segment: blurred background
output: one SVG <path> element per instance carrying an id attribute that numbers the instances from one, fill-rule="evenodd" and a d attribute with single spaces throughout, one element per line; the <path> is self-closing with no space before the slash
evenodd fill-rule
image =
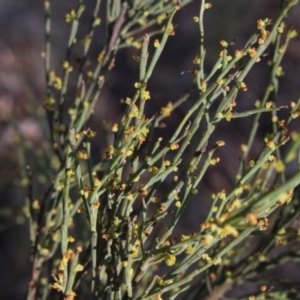
<path id="1" fill-rule="evenodd" d="M 45 91 L 44 69 L 41 53 L 44 49 L 44 14 L 43 1 L 27 0 L 0 0 L 0 165 L 0 299 L 23 299 L 30 275 L 28 259 L 29 255 L 28 227 L 22 212 L 25 191 L 20 187 L 19 174 L 18 153 L 15 148 L 15 132 L 16 128 L 20 131 L 24 138 L 37 147 L 43 142 L 45 129 L 32 115 L 32 109 L 41 110 Z M 147 113 L 152 115 L 169 102 L 174 102 L 183 94 L 194 88 L 190 71 L 193 69 L 192 61 L 198 51 L 198 27 L 193 21 L 193 16 L 198 15 L 199 1 L 195 1 L 180 10 L 175 19 L 176 35 L 170 39 L 149 84 L 152 97 Z M 260 0 L 233 0 L 229 1 L 211 0 L 213 7 L 205 14 L 205 39 L 206 57 L 205 70 L 209 71 L 218 57 L 220 49 L 219 41 L 223 39 L 229 41 L 235 40 L 235 49 L 241 48 L 256 28 L 256 19 L 275 18 L 280 1 Z M 199 190 L 200 192 L 191 203 L 180 226 L 182 233 L 197 229 L 207 210 L 211 193 L 224 189 L 229 189 L 233 182 L 240 152 L 240 144 L 246 141 L 246 134 L 251 123 L 250 119 L 233 120 L 229 123 L 225 122 L 212 138 L 212 143 L 222 138 L 227 144 L 217 153 L 221 160 L 219 167 L 208 173 Z M 138 54 L 137 49 L 124 49 L 118 52 L 114 69 L 108 74 L 106 84 L 90 124 L 91 128 L 97 131 L 104 120 L 111 123 L 118 122 L 123 109 L 119 99 L 133 96 L 133 85 L 138 79 L 138 66 L 131 57 Z M 299 37 L 292 41 L 282 66 L 286 76 L 280 78 L 280 92 L 278 101 L 280 105 L 295 101 L 300 92 L 299 78 L 300 72 L 300 42 Z M 64 1 L 52 0 L 52 68 L 57 68 L 64 57 L 69 28 L 64 17 L 69 10 L 77 5 L 77 1 Z M 262 64 L 257 64 L 246 80 L 248 91 L 238 97 L 238 109 L 243 110 L 252 108 L 254 102 L 262 96 L 268 80 L 268 69 Z M 167 123 L 168 128 L 160 133 L 167 136 L 186 113 L 195 98 L 188 101 L 181 106 Z M 293 11 L 286 22 L 300 31 L 300 4 Z M 95 60 L 105 41 L 104 33 L 99 30 L 98 36 L 91 52 Z M 262 143 L 261 139 L 271 125 L 267 122 L 261 121 L 261 136 L 257 137 L 257 153 Z M 96 155 L 102 151 L 101 138 L 95 139 L 94 151 Z M 34 164 L 34 156 L 28 155 L 26 164 Z M 85 4 L 88 10 L 94 2 L 89 0 Z M 290 269 L 286 268 L 282 272 L 288 273 Z"/>

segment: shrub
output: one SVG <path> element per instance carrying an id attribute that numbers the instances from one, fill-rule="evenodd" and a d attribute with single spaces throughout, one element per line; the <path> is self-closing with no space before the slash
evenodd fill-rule
<path id="1" fill-rule="evenodd" d="M 242 48 L 237 49 L 234 42 L 221 41 L 219 56 L 212 68 L 205 72 L 204 15 L 211 5 L 202 0 L 198 14 L 193 20 L 199 28 L 199 51 L 193 61 L 192 79 L 193 89 L 173 102 L 169 102 L 152 116 L 147 109 L 151 104 L 152 93 L 149 82 L 168 41 L 176 34 L 174 16 L 181 13 L 181 7 L 193 1 L 106 1 L 95 0 L 93 10 L 85 16 L 90 18 L 89 25 L 81 20 L 86 11 L 82 0 L 64 16 L 70 31 L 60 70 L 54 70 L 51 65 L 51 2 L 45 0 L 45 49 L 43 57 L 45 63 L 46 91 L 44 111 L 49 130 L 45 130 L 46 140 L 36 162 L 42 169 L 41 173 L 30 167 L 22 177 L 28 189 L 25 213 L 29 220 L 32 274 L 28 286 L 27 299 L 173 299 L 184 296 L 190 299 L 220 299 L 224 295 L 236 298 L 235 286 L 254 281 L 255 287 L 240 295 L 249 299 L 290 299 L 298 294 L 299 286 L 290 282 L 277 280 L 265 272 L 296 258 L 298 246 L 298 229 L 295 221 L 299 216 L 299 150 L 300 143 L 299 130 L 290 131 L 290 126 L 300 114 L 300 98 L 283 106 L 278 105 L 279 77 L 283 75 L 281 63 L 291 39 L 297 35 L 295 29 L 285 27 L 284 20 L 297 1 L 283 1 L 277 16 L 272 20 L 267 17 L 253 24 L 254 32 Z M 132 47 L 140 53 L 132 58 L 139 68 L 132 95 L 123 97 L 121 104 L 124 109 L 118 122 L 106 122 L 101 129 L 91 128 L 89 122 L 110 73 L 114 67 L 117 50 Z M 239 164 L 232 186 L 226 190 L 221 186 L 215 191 L 210 199 L 204 200 L 198 188 L 209 170 L 221 161 L 216 155 L 221 147 L 228 147 L 220 134 L 216 139 L 215 131 L 236 118 L 251 120 L 246 143 L 236 150 L 240 156 L 235 158 Z M 246 77 L 257 64 L 268 64 L 269 78 L 260 101 L 251 102 L 251 109 L 241 110 L 238 104 L 242 94 L 247 92 Z M 184 232 L 176 229 L 193 196 L 203 207 L 208 203 L 210 207 L 196 232 Z M 174 129 L 164 134 L 163 124 L 185 100 L 190 102 L 190 108 Z M 90 49 L 98 37 L 94 34 L 98 27 L 106 34 L 95 65 Z M 271 128 L 261 140 L 259 136 L 259 121 L 270 119 Z M 104 150 L 101 155 L 92 152 L 93 141 L 99 139 Z M 256 158 L 250 156 L 258 138 L 262 142 Z M 24 158 L 23 171 L 26 164 L 26 156 L 20 146 L 20 153 Z M 294 174 L 287 174 L 287 168 L 293 169 Z"/>

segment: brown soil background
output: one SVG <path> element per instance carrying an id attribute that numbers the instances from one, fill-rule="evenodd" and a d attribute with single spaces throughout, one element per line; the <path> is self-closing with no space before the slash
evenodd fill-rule
<path id="1" fill-rule="evenodd" d="M 12 116 L 24 135 L 38 145 L 43 137 L 39 125 L 28 113 L 27 104 L 32 100 L 42 104 L 44 93 L 44 81 L 43 64 L 40 54 L 43 50 L 43 1 L 25 0 L 0 0 L 0 109 L 3 114 Z M 29 249 L 27 226 L 22 226 L 15 224 L 22 221 L 14 218 L 24 200 L 24 196 L 16 184 L 18 172 L 15 153 L 13 149 L 14 130 L 11 124 L 1 115 L 0 120 L 0 207 L 1 211 L 0 252 L 0 299 L 23 299 L 29 275 L 28 265 Z M 189 91 L 192 87 L 191 75 L 187 73 L 181 76 L 181 72 L 192 69 L 192 60 L 197 52 L 197 27 L 191 18 L 198 13 L 198 0 L 178 12 L 174 23 L 178 25 L 175 36 L 170 40 L 149 85 L 152 97 L 147 113 L 151 116 L 169 101 L 175 101 L 182 94 Z M 228 1 L 212 0 L 213 8 L 207 12 L 205 19 L 206 33 L 205 45 L 207 52 L 206 71 L 212 67 L 220 49 L 219 42 L 222 38 L 229 41 L 236 39 L 236 48 L 240 48 L 255 29 L 257 19 L 275 17 L 279 1 L 261 0 L 234 0 Z M 245 141 L 251 119 L 247 120 L 233 121 L 221 127 L 213 137 L 211 141 L 225 140 L 227 146 L 218 153 L 222 162 L 219 167 L 208 173 L 200 188 L 200 193 L 191 202 L 182 222 L 180 231 L 185 232 L 197 229 L 207 210 L 211 193 L 223 188 L 228 189 L 232 185 L 240 151 L 239 145 Z M 105 89 L 99 100 L 95 113 L 90 125 L 95 130 L 101 126 L 101 121 L 104 117 L 112 123 L 117 122 L 122 112 L 120 99 L 132 95 L 134 83 L 137 79 L 138 69 L 131 56 L 138 51 L 129 49 L 118 52 L 115 68 L 109 74 Z M 283 65 L 286 76 L 280 79 L 279 101 L 281 105 L 296 99 L 300 91 L 299 81 L 300 67 L 300 41 L 299 37 L 292 41 Z M 52 66 L 58 66 L 63 56 L 68 28 L 64 22 L 64 15 L 68 10 L 76 5 L 77 1 L 60 1 L 54 0 L 52 6 L 53 18 L 53 53 Z M 248 92 L 241 95 L 238 101 L 239 110 L 245 110 L 253 106 L 253 102 L 261 97 L 268 79 L 267 68 L 257 65 L 247 78 Z M 192 103 L 185 103 L 168 122 L 168 129 L 161 133 L 167 136 L 189 108 Z M 292 24 L 300 32 L 300 3 L 287 19 L 287 25 Z M 261 123 L 261 135 L 257 137 L 257 152 L 261 144 L 261 139 L 270 126 L 269 122 Z M 294 264 L 280 271 L 282 276 L 299 272 L 299 266 Z M 96 56 L 104 41 L 100 31 L 99 40 L 95 44 L 93 50 Z M 101 151 L 102 145 L 96 138 L 94 152 Z M 8 211 L 7 206 L 14 210 Z"/>

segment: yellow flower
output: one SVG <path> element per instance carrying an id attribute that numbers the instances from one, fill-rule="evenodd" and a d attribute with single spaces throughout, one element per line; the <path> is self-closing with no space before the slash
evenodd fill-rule
<path id="1" fill-rule="evenodd" d="M 48 110 L 52 110 L 54 109 L 54 105 L 56 101 L 53 97 L 49 97 L 45 99 L 44 104 L 45 108 Z"/>
<path id="2" fill-rule="evenodd" d="M 222 46 L 222 47 L 227 48 L 228 47 L 228 43 L 224 40 L 221 40 L 220 43 Z"/>
<path id="3" fill-rule="evenodd" d="M 145 90 L 144 90 L 142 94 L 142 98 L 145 100 L 151 99 L 150 92 Z"/>
<path id="4" fill-rule="evenodd" d="M 135 89 L 136 88 L 140 88 L 141 84 L 142 83 L 136 82 L 134 84 Z"/>
<path id="5" fill-rule="evenodd" d="M 61 290 L 62 292 L 62 286 L 56 282 L 52 285 L 52 289 L 53 288 L 60 292 Z"/>
<path id="6" fill-rule="evenodd" d="M 235 57 L 239 58 L 243 56 L 243 50 L 235 50 Z"/>
<path id="7" fill-rule="evenodd" d="M 223 85 L 225 82 L 225 80 L 223 79 L 219 79 L 215 82 L 219 85 Z"/>
<path id="8" fill-rule="evenodd" d="M 71 293 L 65 297 L 65 300 L 73 300 L 75 298 L 76 294 L 74 291 L 71 291 Z"/>
<path id="9" fill-rule="evenodd" d="M 160 114 L 165 117 L 167 117 L 171 115 L 171 113 L 173 106 L 171 102 L 167 102 L 169 103 L 164 107 L 161 108 Z"/>
<path id="10" fill-rule="evenodd" d="M 278 27 L 277 30 L 278 33 L 283 33 L 283 28 L 282 27 Z"/>
<path id="11" fill-rule="evenodd" d="M 118 130 L 118 124 L 114 123 L 112 129 L 113 132 L 117 132 Z"/>
<path id="12" fill-rule="evenodd" d="M 168 26 L 167 33 L 169 36 L 174 36 L 175 35 L 174 26 L 172 23 Z"/>
<path id="13" fill-rule="evenodd" d="M 192 246 L 189 246 L 185 251 L 186 254 L 191 254 L 191 253 L 195 252 L 196 248 Z"/>
<path id="14" fill-rule="evenodd" d="M 62 82 L 61 78 L 57 77 L 55 79 L 54 87 L 59 90 L 61 90 L 62 86 Z"/>
<path id="15" fill-rule="evenodd" d="M 212 235 L 209 234 L 205 236 L 201 239 L 201 244 L 204 246 L 210 245 L 212 244 L 214 239 Z"/>
<path id="16" fill-rule="evenodd" d="M 216 142 L 216 146 L 220 147 L 225 145 L 225 142 L 223 140 L 219 140 Z"/>
<path id="17" fill-rule="evenodd" d="M 179 147 L 179 145 L 175 143 L 173 143 L 170 145 L 170 149 L 173 150 L 177 150 Z"/>
<path id="18" fill-rule="evenodd" d="M 93 23 L 93 27 L 100 25 L 101 21 L 101 19 L 99 18 L 95 18 L 94 22 Z"/>
<path id="19" fill-rule="evenodd" d="M 245 83 L 243 82 L 238 82 L 237 85 L 237 87 L 243 91 L 247 91 L 247 87 Z"/>
<path id="20" fill-rule="evenodd" d="M 80 264 L 79 264 L 75 267 L 75 271 L 78 272 L 82 271 L 84 268 L 84 266 Z"/>
<path id="21" fill-rule="evenodd" d="M 89 155 L 85 152 L 81 151 L 78 151 L 76 154 L 76 158 L 80 160 L 80 159 L 84 160 L 89 159 Z"/>
<path id="22" fill-rule="evenodd" d="M 297 31 L 296 30 L 292 30 L 289 34 L 289 37 L 292 38 L 299 36 L 298 35 Z"/>
<path id="23" fill-rule="evenodd" d="M 281 161 L 283 160 L 277 160 L 279 161 L 275 162 L 274 166 L 275 170 L 279 173 L 281 173 L 285 171 L 285 166 L 283 162 Z"/>
<path id="24" fill-rule="evenodd" d="M 73 8 L 70 12 L 65 15 L 65 19 L 66 23 L 69 23 L 74 21 L 75 19 L 76 21 L 76 13 L 74 9 Z"/>
<path id="25" fill-rule="evenodd" d="M 160 46 L 160 43 L 158 39 L 155 39 L 154 43 L 154 47 L 157 48 Z"/>
<path id="26" fill-rule="evenodd" d="M 220 257 L 216 257 L 218 258 L 214 258 L 213 263 L 215 265 L 221 264 L 222 260 Z"/>
<path id="27" fill-rule="evenodd" d="M 175 206 L 179 208 L 181 207 L 181 202 L 180 201 L 176 201 Z"/>
<path id="28" fill-rule="evenodd" d="M 239 234 L 237 230 L 233 227 L 230 225 L 225 225 L 224 228 L 223 227 L 220 233 L 221 238 L 222 237 L 226 237 L 228 235 L 232 235 L 233 237 L 237 237 Z"/>
<path id="29" fill-rule="evenodd" d="M 223 189 L 222 191 L 218 193 L 218 197 L 219 196 L 221 200 L 225 200 L 226 198 L 226 191 Z"/>
<path id="30" fill-rule="evenodd" d="M 207 261 L 209 264 L 211 262 L 211 258 L 210 257 L 207 253 L 204 253 L 201 255 L 202 259 L 203 259 Z"/>
<path id="31" fill-rule="evenodd" d="M 69 235 L 68 240 L 71 244 L 72 243 L 75 241 L 74 237 L 70 236 Z"/>
<path id="32" fill-rule="evenodd" d="M 204 93 L 206 91 L 207 87 L 207 81 L 202 81 L 201 84 L 201 89 Z"/>
<path id="33" fill-rule="evenodd" d="M 215 165 L 220 162 L 220 158 L 218 157 L 215 158 L 210 160 L 210 164 L 213 165 Z"/>
<path id="34" fill-rule="evenodd" d="M 168 254 L 165 258 L 165 262 L 167 266 L 171 266 L 175 264 L 176 262 L 176 256 L 174 255 Z"/>
<path id="35" fill-rule="evenodd" d="M 155 299 L 158 300 L 162 300 L 161 294 L 159 293 L 158 292 L 155 296 Z"/>
<path id="36" fill-rule="evenodd" d="M 161 24 L 166 18 L 167 17 L 165 13 L 163 14 L 162 14 L 157 17 L 156 16 L 156 20 L 157 24 Z"/>
<path id="37" fill-rule="evenodd" d="M 257 22 L 257 29 L 261 30 L 262 29 L 266 26 L 265 22 L 261 19 L 260 18 Z"/>
<path id="38" fill-rule="evenodd" d="M 254 57 L 255 56 L 257 52 L 255 48 L 254 47 L 250 49 L 249 48 L 248 53 L 250 57 Z"/>
<path id="39" fill-rule="evenodd" d="M 268 141 L 267 144 L 267 146 L 273 150 L 277 147 L 276 146 L 274 142 L 272 141 Z"/>

